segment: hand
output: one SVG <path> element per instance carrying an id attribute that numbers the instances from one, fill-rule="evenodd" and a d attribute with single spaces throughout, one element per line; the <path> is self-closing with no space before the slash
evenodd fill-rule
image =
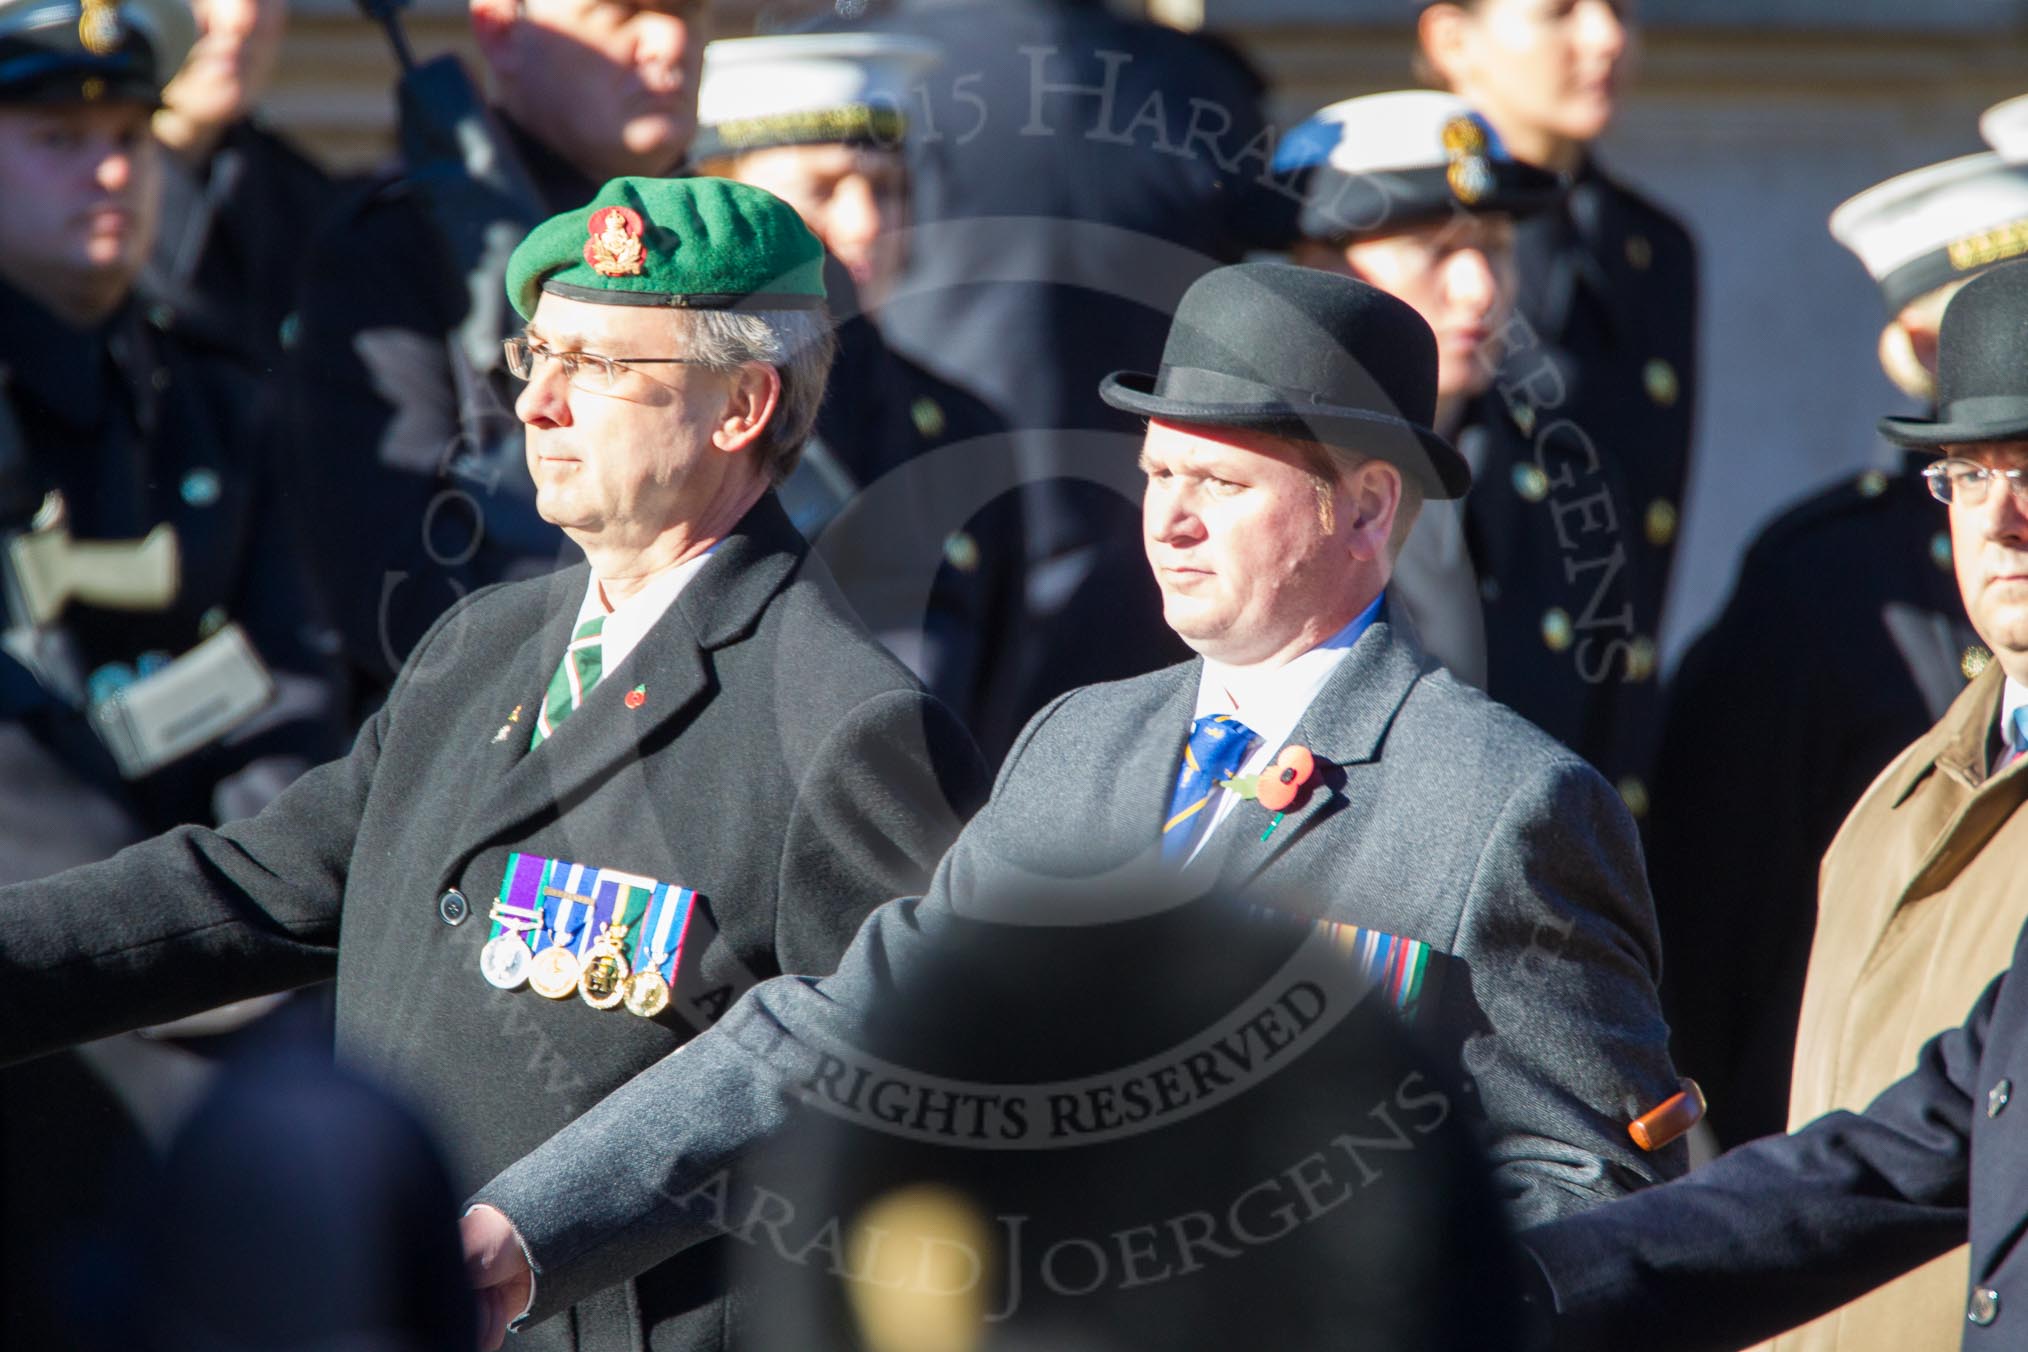
<path id="1" fill-rule="evenodd" d="M 467 1273 L 479 1302 L 480 1348 L 492 1352 L 502 1345 L 509 1323 L 527 1309 L 532 1298 L 533 1276 L 511 1221 L 494 1207 L 480 1205 L 472 1208 L 461 1220 L 460 1227 Z"/>

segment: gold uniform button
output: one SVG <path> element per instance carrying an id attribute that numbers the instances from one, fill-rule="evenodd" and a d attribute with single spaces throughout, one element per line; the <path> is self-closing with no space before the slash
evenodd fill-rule
<path id="1" fill-rule="evenodd" d="M 1885 491 L 1888 485 L 1888 477 L 1882 470 L 1870 469 L 1861 474 L 1856 483 L 1857 490 L 1862 497 L 1868 499 L 1878 498 Z"/>
<path id="2" fill-rule="evenodd" d="M 910 408 L 911 419 L 919 434 L 926 439 L 934 439 L 942 436 L 947 428 L 947 418 L 939 403 L 929 396 L 921 396 L 913 401 Z"/>
<path id="3" fill-rule="evenodd" d="M 1538 503 L 1545 499 L 1549 490 L 1549 479 L 1542 467 L 1532 462 L 1523 462 L 1514 466 L 1511 475 L 1511 482 L 1518 495 L 1527 502 Z"/>
<path id="4" fill-rule="evenodd" d="M 1658 659 L 1657 647 L 1653 640 L 1644 636 L 1638 636 L 1630 642 L 1625 660 L 1625 675 L 1629 681 L 1637 683 L 1648 681 L 1654 674 Z"/>
<path id="5" fill-rule="evenodd" d="M 1553 607 L 1543 615 L 1541 622 L 1541 634 L 1546 647 L 1555 652 L 1561 652 L 1569 648 L 1574 638 L 1574 629 L 1571 618 L 1566 611 L 1559 607 Z"/>
<path id="6" fill-rule="evenodd" d="M 1628 237 L 1625 243 L 1625 255 L 1629 264 L 1637 270 L 1645 271 L 1651 267 L 1653 260 L 1653 251 L 1651 243 L 1643 234 L 1633 234 Z"/>
<path id="7" fill-rule="evenodd" d="M 981 553 L 975 537 L 964 531 L 957 531 L 946 537 L 943 548 L 944 556 L 950 565 L 962 572 L 969 573 L 979 568 Z"/>
<path id="8" fill-rule="evenodd" d="M 1939 531 L 1932 537 L 1929 547 L 1929 553 L 1931 560 L 1939 570 L 1949 573 L 1953 566 L 1953 549 L 1948 532 Z"/>
<path id="9" fill-rule="evenodd" d="M 1616 788 L 1630 814 L 1637 819 L 1645 818 L 1650 808 L 1649 792 L 1641 778 L 1632 774 L 1618 780 Z"/>
<path id="10" fill-rule="evenodd" d="M 1647 394 L 1656 405 L 1666 408 L 1674 405 L 1680 394 L 1680 382 L 1676 371 L 1672 364 L 1662 358 L 1654 358 L 1647 363 L 1643 371 L 1643 381 Z"/>
<path id="11" fill-rule="evenodd" d="M 1976 679 L 1992 661 L 1992 654 L 1984 647 L 1977 644 L 1966 646 L 1961 655 L 1960 668 L 1963 677 L 1968 681 Z"/>
<path id="12" fill-rule="evenodd" d="M 1648 505 L 1644 519 L 1644 530 L 1646 538 L 1651 545 L 1660 548 L 1668 546 L 1675 537 L 1679 523 L 1679 515 L 1676 506 L 1666 499 L 1656 499 Z"/>

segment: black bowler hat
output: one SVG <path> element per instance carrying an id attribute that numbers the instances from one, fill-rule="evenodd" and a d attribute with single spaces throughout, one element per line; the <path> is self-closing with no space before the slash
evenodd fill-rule
<path id="1" fill-rule="evenodd" d="M 1936 414 L 1935 418 L 1883 417 L 1878 424 L 1881 435 L 1898 445 L 1920 449 L 1954 443 L 2028 439 L 2028 260 L 1999 265 L 1969 282 L 1953 297 L 1944 312 L 1939 331 Z"/>
<path id="2" fill-rule="evenodd" d="M 1196 281 L 1185 294 L 1172 321 L 1158 374 L 1117 371 L 1101 382 L 1101 397 L 1116 408 L 1171 422 L 1252 429 L 1337 446 L 1387 460 L 1416 478 L 1429 498 L 1461 498 L 1471 484 L 1471 470 L 1457 450 L 1430 427 L 1436 408 L 1438 361 L 1434 335 L 1416 310 L 1394 296 L 1352 278 L 1277 262 L 1253 262 L 1219 268 Z"/>

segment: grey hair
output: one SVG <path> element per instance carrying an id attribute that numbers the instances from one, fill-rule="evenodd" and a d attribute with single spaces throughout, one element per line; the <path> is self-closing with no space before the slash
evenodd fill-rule
<path id="1" fill-rule="evenodd" d="M 821 307 L 803 310 L 672 310 L 678 321 L 678 337 L 685 355 L 715 370 L 729 372 L 749 363 L 772 365 L 782 381 L 778 405 L 757 446 L 760 463 L 770 483 L 779 484 L 793 472 L 816 418 L 836 351 L 836 338 L 827 310 Z"/>

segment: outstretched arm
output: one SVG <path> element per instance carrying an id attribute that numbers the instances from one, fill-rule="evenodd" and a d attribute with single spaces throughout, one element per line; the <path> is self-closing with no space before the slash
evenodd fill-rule
<path id="1" fill-rule="evenodd" d="M 1861 1114 L 1831 1112 L 1790 1135 L 1767 1137 L 1737 1148 L 1688 1178 L 1531 1231 L 1522 1238 L 1543 1272 L 1556 1313 L 1556 1346 L 1582 1350 L 1638 1346 L 1649 1352 L 1745 1345 L 1824 1313 L 1967 1239 L 1972 1093 L 2004 974 L 1989 987 L 1964 1024 L 1926 1043 L 1913 1072 L 1888 1088 Z"/>

